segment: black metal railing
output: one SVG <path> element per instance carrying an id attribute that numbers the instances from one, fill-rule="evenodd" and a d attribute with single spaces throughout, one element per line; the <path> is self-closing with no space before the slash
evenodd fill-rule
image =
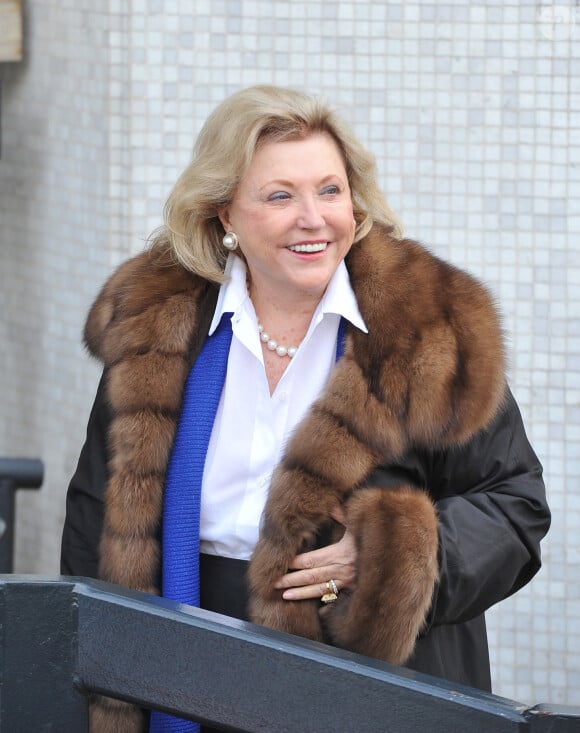
<path id="1" fill-rule="evenodd" d="M 83 578 L 52 579 L 9 575 L 0 578 L 1 677 L 0 682 L 0 731 L 86 731 L 88 694 L 93 691 L 235 731 L 311 733 L 327 730 L 410 733 L 516 733 L 580 732 L 580 709 L 542 705 L 531 708 L 518 703 L 240 621 Z"/>
<path id="2" fill-rule="evenodd" d="M 10 573 L 13 569 L 15 508 L 15 498 L 16 490 L 21 488 L 34 489 L 41 488 L 44 474 L 43 462 L 37 459 L 21 458 L 0 458 L 0 573 Z"/>

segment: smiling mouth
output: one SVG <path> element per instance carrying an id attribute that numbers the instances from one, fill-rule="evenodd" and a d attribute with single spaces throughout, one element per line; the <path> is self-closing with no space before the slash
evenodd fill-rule
<path id="1" fill-rule="evenodd" d="M 328 247 L 328 242 L 318 242 L 320 243 L 304 244 L 300 244 L 289 246 L 288 249 L 294 252 L 303 253 L 312 253 L 324 251 Z"/>

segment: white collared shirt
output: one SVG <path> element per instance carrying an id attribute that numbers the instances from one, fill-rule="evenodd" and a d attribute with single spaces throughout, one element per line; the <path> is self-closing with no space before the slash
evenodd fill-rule
<path id="1" fill-rule="evenodd" d="M 356 301 L 344 262 L 336 270 L 314 314 L 306 335 L 271 396 L 265 370 L 256 314 L 246 286 L 246 266 L 239 257 L 230 254 L 226 269 L 231 279 L 221 286 L 210 334 L 216 329 L 224 313 L 231 313 L 233 335 L 228 360 L 226 377 L 210 439 L 203 476 L 201 502 L 200 548 L 202 552 L 240 559 L 249 559 L 257 542 L 260 522 L 273 470 L 280 461 L 289 436 L 322 390 L 335 363 L 338 328 L 341 316 L 363 331 L 367 330 Z"/>

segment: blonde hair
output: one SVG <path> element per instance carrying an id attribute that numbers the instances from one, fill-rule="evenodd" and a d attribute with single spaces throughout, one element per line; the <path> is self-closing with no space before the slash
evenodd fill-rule
<path id="1" fill-rule="evenodd" d="M 377 185 L 375 158 L 363 148 L 347 125 L 321 100 L 297 91 L 271 86 L 255 86 L 240 91 L 229 97 L 214 110 L 205 123 L 195 145 L 193 159 L 178 179 L 165 205 L 164 212 L 164 225 L 153 242 L 168 245 L 182 265 L 191 271 L 217 283 L 224 282 L 224 269 L 227 253 L 222 243 L 224 230 L 217 213 L 229 204 L 258 147 L 264 143 L 303 139 L 313 133 L 327 133 L 334 139 L 343 156 L 352 196 L 354 215 L 356 221 L 355 242 L 366 235 L 375 221 L 392 227 L 394 236 L 400 236 L 400 226 Z"/>

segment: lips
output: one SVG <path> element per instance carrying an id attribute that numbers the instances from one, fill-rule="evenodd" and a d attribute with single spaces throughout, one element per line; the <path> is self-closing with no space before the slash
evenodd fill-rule
<path id="1" fill-rule="evenodd" d="M 315 253 L 323 251 L 327 248 L 329 242 L 318 242 L 316 243 L 308 243 L 293 245 L 289 246 L 288 249 L 294 252 L 301 253 Z"/>

